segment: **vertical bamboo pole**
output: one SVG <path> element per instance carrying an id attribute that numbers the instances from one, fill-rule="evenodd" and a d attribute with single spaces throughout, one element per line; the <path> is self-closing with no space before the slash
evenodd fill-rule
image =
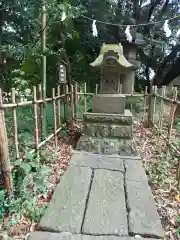
<path id="1" fill-rule="evenodd" d="M 74 108 L 75 120 L 77 123 L 77 116 L 78 118 L 77 113 L 77 83 L 75 83 L 74 96 Z"/>
<path id="2" fill-rule="evenodd" d="M 143 117 L 143 121 L 145 121 L 146 111 L 146 102 L 147 96 L 146 98 L 148 87 L 149 86 L 146 86 L 144 92 L 144 110 Z"/>
<path id="3" fill-rule="evenodd" d="M 160 99 L 160 105 L 159 120 L 159 136 L 161 134 L 163 125 L 163 117 L 164 103 L 163 97 L 165 96 L 166 88 L 164 85 L 160 90 L 160 94 L 161 98 L 160 97 L 161 101 Z"/>
<path id="4" fill-rule="evenodd" d="M 56 105 L 55 92 L 55 88 L 53 88 L 52 91 L 52 97 L 53 111 L 53 124 L 54 136 L 54 140 L 55 148 L 57 148 L 57 133 L 56 135 L 57 127 L 56 112 Z"/>
<path id="5" fill-rule="evenodd" d="M 18 136 L 17 120 L 17 118 L 16 107 L 13 107 L 13 115 L 12 122 L 13 120 L 12 124 L 13 130 L 14 139 L 15 147 L 16 155 L 16 159 L 19 159 L 20 157 L 19 151 Z M 11 95 L 12 99 L 12 103 L 16 103 L 15 89 L 13 87 L 12 90 Z"/>
<path id="6" fill-rule="evenodd" d="M 44 118 L 43 127 L 43 136 L 45 139 L 46 135 L 46 106 L 45 102 L 46 96 L 46 81 L 47 75 L 46 77 L 47 68 L 46 53 L 45 55 L 46 47 L 46 14 L 46 0 L 42 0 L 42 5 L 41 22 L 42 32 L 41 36 L 41 40 L 42 56 L 42 71 L 43 89 L 43 97 L 44 101 L 43 106 L 43 114 Z"/>
<path id="7" fill-rule="evenodd" d="M 86 87 L 87 86 L 85 81 L 84 86 L 84 112 L 86 112 L 87 108 L 86 104 L 87 100 Z"/>
<path id="8" fill-rule="evenodd" d="M 96 84 L 96 88 L 95 93 L 97 96 L 98 92 L 98 84 Z"/>
<path id="9" fill-rule="evenodd" d="M 2 107 L 3 102 L 2 91 L 0 87 L 0 168 L 2 173 L 3 179 L 3 184 L 8 193 L 11 194 L 13 193 L 13 188 L 11 171 L 11 167 L 9 159 L 8 140 L 6 129 L 4 113 L 4 111 Z"/>
<path id="10" fill-rule="evenodd" d="M 177 105 L 173 103 L 171 103 L 171 107 L 169 119 L 168 130 L 167 140 L 166 155 L 166 159 L 168 159 L 169 155 L 170 146 L 170 142 L 172 133 L 172 129 L 174 120 L 174 116 L 176 109 Z M 173 101 L 176 101 L 177 97 L 177 88 L 174 88 L 173 91 Z"/>
<path id="11" fill-rule="evenodd" d="M 153 91 L 154 95 L 153 108 L 152 121 L 154 123 L 156 111 L 156 102 L 157 96 L 156 98 L 157 94 L 157 86 L 154 86 Z"/>
<path id="12" fill-rule="evenodd" d="M 61 123 L 61 99 L 59 98 L 57 102 L 58 104 L 58 127 L 60 127 Z M 58 97 L 60 97 L 60 93 L 61 95 L 60 90 L 60 86 L 59 84 L 57 89 Z"/>
<path id="13" fill-rule="evenodd" d="M 177 179 L 178 183 L 177 186 L 179 190 L 180 184 L 180 161 L 178 158 L 177 171 L 176 177 Z"/>
<path id="14" fill-rule="evenodd" d="M 37 153 L 38 150 L 39 139 L 38 126 L 38 110 L 37 99 L 37 95 L 36 86 L 33 86 L 33 97 L 34 113 L 34 135 L 35 149 Z"/>
<path id="15" fill-rule="evenodd" d="M 68 103 L 69 91 L 68 84 L 66 84 L 65 89 L 65 121 L 68 122 Z"/>
<path id="16" fill-rule="evenodd" d="M 43 134 L 44 130 L 43 126 L 44 122 L 44 114 L 43 107 L 43 103 L 40 103 L 40 136 L 42 141 L 43 139 Z M 43 96 L 42 87 L 40 83 L 38 86 L 39 95 L 39 99 L 42 100 L 43 100 Z"/>
<path id="17" fill-rule="evenodd" d="M 74 88 L 72 84 L 71 85 L 71 92 L 70 90 L 71 94 L 71 102 L 72 116 L 72 122 L 74 119 L 74 99 L 73 95 L 74 97 L 73 91 L 74 93 Z"/>
<path id="18" fill-rule="evenodd" d="M 153 115 L 152 117 L 153 111 L 153 90 L 151 85 L 150 84 L 149 91 L 149 96 L 148 100 L 149 104 L 148 109 L 148 122 L 151 123 L 152 123 L 152 121 Z"/>

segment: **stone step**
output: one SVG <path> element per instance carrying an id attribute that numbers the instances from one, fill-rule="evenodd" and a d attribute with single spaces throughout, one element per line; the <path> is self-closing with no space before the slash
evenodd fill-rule
<path id="1" fill-rule="evenodd" d="M 111 139 L 109 138 L 102 138 L 90 137 L 86 135 L 82 135 L 79 140 L 76 147 L 76 150 L 90 152 L 98 154 L 107 154 L 105 155 L 117 154 L 121 156 L 137 156 L 137 150 L 136 152 L 135 142 L 132 140 L 128 140 L 116 138 Z"/>
<path id="2" fill-rule="evenodd" d="M 72 153 L 70 164 L 72 166 L 89 167 L 95 169 L 104 169 L 108 170 L 119 171 L 124 172 L 124 163 L 122 158 L 118 155 L 102 155 L 84 152 L 80 152 L 79 151 Z"/>
<path id="3" fill-rule="evenodd" d="M 111 236 L 96 236 L 84 235 L 76 234 L 78 235 L 73 235 L 69 233 L 65 232 L 59 233 L 41 232 L 34 232 L 29 236 L 28 240 L 137 240 L 137 238 L 133 237 L 129 237 Z M 145 239 L 148 240 L 152 240 L 154 239 L 148 238 Z M 141 239 L 143 239 L 142 237 Z"/>
<path id="4" fill-rule="evenodd" d="M 39 227 L 43 230 L 59 232 L 64 231 L 68 231 L 74 233 L 80 233 L 83 218 L 88 194 L 91 180 L 92 172 L 91 168 L 69 167 L 66 173 L 61 178 L 60 182 L 56 188 L 50 203 L 44 215 L 41 219 Z"/>
<path id="5" fill-rule="evenodd" d="M 129 230 L 130 234 L 136 235 L 156 237 L 162 238 L 164 236 L 164 232 L 158 215 L 156 209 L 156 207 L 154 199 L 149 186 L 147 182 L 129 181 L 130 180 L 126 181 L 127 199 L 127 203 L 129 210 Z"/>
<path id="6" fill-rule="evenodd" d="M 125 114 L 117 114 L 95 113 L 84 113 L 84 122 L 89 122 L 94 123 L 92 122 L 99 123 L 107 123 L 111 124 L 126 125 L 132 125 L 133 123 L 133 118 L 132 114 L 129 110 L 125 110 L 124 113 Z"/>
<path id="7" fill-rule="evenodd" d="M 101 137 L 108 138 L 106 137 L 113 138 L 117 138 L 117 137 L 121 138 L 132 139 L 132 134 L 133 128 L 132 130 L 132 125 L 124 125 L 110 124 L 94 123 L 90 123 L 84 122 L 84 131 L 83 129 L 84 134 L 89 135 L 87 136 L 97 137 Z"/>
<path id="8" fill-rule="evenodd" d="M 128 235 L 128 230 L 127 215 L 125 199 L 124 186 L 124 181 L 123 174 L 119 172 L 110 171 L 106 170 L 103 170 L 95 170 L 90 193 L 82 229 L 82 233 L 86 234 L 95 235 Z"/>
<path id="9" fill-rule="evenodd" d="M 79 156 L 76 150 L 72 156 L 69 168 L 62 177 L 60 182 L 56 188 L 50 203 L 45 213 L 40 222 L 39 229 L 46 231 L 57 232 L 70 232 L 73 234 L 100 235 L 133 236 L 138 235 L 146 237 L 163 238 L 164 234 L 161 223 L 156 210 L 156 207 L 150 187 L 149 188 L 147 177 L 140 161 L 130 157 L 126 157 L 122 158 L 117 155 L 100 155 L 81 152 Z M 57 235 L 58 240 L 61 235 Z"/>
<path id="10" fill-rule="evenodd" d="M 125 178 L 126 198 L 128 211 L 129 229 L 129 234 L 134 235 L 139 235 L 148 237 L 149 236 L 159 238 L 163 238 L 164 234 L 160 219 L 157 212 L 155 203 L 152 192 L 148 184 L 148 180 L 143 167 L 142 166 L 141 161 L 136 161 L 125 160 Z"/>
<path id="11" fill-rule="evenodd" d="M 135 158 L 132 162 L 132 159 L 125 159 L 124 164 L 126 172 L 125 177 L 126 180 L 137 181 L 141 181 L 148 182 L 148 179 L 144 169 L 142 165 L 142 162 L 136 159 Z"/>

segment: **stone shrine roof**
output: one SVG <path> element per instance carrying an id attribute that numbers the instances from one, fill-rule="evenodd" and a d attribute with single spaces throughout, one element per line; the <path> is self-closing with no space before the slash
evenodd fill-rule
<path id="1" fill-rule="evenodd" d="M 101 48 L 99 56 L 98 56 L 94 62 L 90 64 L 90 66 L 98 68 L 103 66 L 105 57 L 106 58 L 111 58 L 116 60 L 116 65 L 122 68 L 129 69 L 134 69 L 135 67 L 134 65 L 127 61 L 123 54 L 123 48 L 121 44 L 103 44 Z"/>

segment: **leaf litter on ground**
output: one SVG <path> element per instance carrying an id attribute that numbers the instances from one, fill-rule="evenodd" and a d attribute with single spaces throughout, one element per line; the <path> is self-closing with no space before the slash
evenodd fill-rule
<path id="1" fill-rule="evenodd" d="M 57 185 L 60 181 L 60 177 L 63 175 L 66 170 L 68 166 L 73 146 L 74 147 L 75 147 L 77 139 L 78 138 L 80 129 L 79 129 L 78 125 L 70 125 L 69 128 L 67 136 L 58 138 L 58 147 L 56 150 L 53 144 L 53 140 L 52 142 L 51 140 L 44 150 L 45 154 L 47 154 L 48 158 L 46 157 L 44 164 L 45 164 L 50 167 L 50 171 L 48 179 L 47 192 L 47 194 L 42 194 L 38 196 L 37 197 L 37 205 L 39 208 L 43 208 L 46 204 L 48 204 Z M 21 217 L 17 223 L 13 225 L 13 226 L 9 232 L 5 231 L 4 232 L 14 239 L 23 240 L 28 239 L 29 234 L 34 231 L 38 226 L 38 222 L 34 222 L 29 220 L 25 213 Z M 7 226 L 8 222 L 12 216 L 8 216 L 8 217 L 4 219 L 4 225 Z"/>
<path id="2" fill-rule="evenodd" d="M 165 230 L 166 235 L 165 238 L 166 239 L 176 240 L 180 238 L 178 231 L 180 231 L 180 193 L 177 188 L 176 173 L 176 168 L 175 163 L 177 164 L 173 155 L 170 157 L 174 160 L 167 162 L 165 155 L 167 145 L 165 139 L 158 135 L 156 129 L 149 125 L 141 121 L 138 121 L 135 126 L 134 130 L 134 134 L 137 145 L 137 150 L 143 161 L 143 163 L 149 178 L 149 183 L 151 187 L 157 207 L 157 210 L 160 216 L 162 224 Z M 171 139 L 175 139 L 177 135 L 176 135 L 175 130 Z"/>

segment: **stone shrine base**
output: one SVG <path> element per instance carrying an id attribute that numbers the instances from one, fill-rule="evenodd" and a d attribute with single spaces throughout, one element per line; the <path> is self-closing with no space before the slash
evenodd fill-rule
<path id="1" fill-rule="evenodd" d="M 132 138 L 133 138 L 132 133 L 132 127 L 133 121 L 132 114 L 129 110 L 125 110 L 123 114 L 112 114 L 90 113 L 84 113 L 84 127 L 83 134 L 80 138 L 76 146 L 76 150 L 102 154 L 118 154 L 124 156 L 135 156 L 137 155 L 134 142 Z"/>
<path id="2" fill-rule="evenodd" d="M 133 119 L 132 114 L 129 110 L 125 110 L 123 114 L 107 114 L 101 113 L 85 113 L 84 116 L 84 128 L 83 133 L 88 136 L 97 137 L 113 138 L 132 139 L 132 129 Z"/>
<path id="3" fill-rule="evenodd" d="M 86 135 L 82 135 L 79 140 L 76 147 L 76 150 L 90 152 L 98 154 L 106 154 L 108 155 L 113 154 L 117 154 L 121 156 L 137 156 L 137 153 L 134 140 L 128 139 L 130 140 L 114 138 L 113 139 L 109 138 L 104 138 L 90 137 Z"/>

